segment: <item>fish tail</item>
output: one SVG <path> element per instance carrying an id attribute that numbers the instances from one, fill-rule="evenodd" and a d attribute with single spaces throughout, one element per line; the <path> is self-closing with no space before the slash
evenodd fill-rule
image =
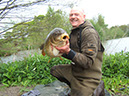
<path id="1" fill-rule="evenodd" d="M 46 55 L 44 49 L 42 49 L 42 55 L 45 56 Z"/>

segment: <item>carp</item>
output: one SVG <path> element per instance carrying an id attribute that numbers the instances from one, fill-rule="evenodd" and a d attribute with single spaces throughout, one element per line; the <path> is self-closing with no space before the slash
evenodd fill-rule
<path id="1" fill-rule="evenodd" d="M 64 54 L 60 52 L 54 47 L 62 47 L 66 45 L 66 42 L 69 38 L 69 36 L 67 32 L 61 28 L 54 28 L 47 36 L 44 43 L 41 45 L 40 49 L 42 49 L 42 55 L 45 56 L 46 54 L 52 58 L 57 57 L 62 57 L 60 56 Z"/>

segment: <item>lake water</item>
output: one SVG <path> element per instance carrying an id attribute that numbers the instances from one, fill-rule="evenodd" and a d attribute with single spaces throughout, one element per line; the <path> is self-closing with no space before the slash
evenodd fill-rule
<path id="1" fill-rule="evenodd" d="M 129 37 L 127 37 L 118 39 L 109 40 L 103 44 L 105 48 L 105 53 L 109 55 L 110 54 L 115 54 L 117 52 L 122 52 L 120 51 L 129 52 Z"/>
<path id="2" fill-rule="evenodd" d="M 24 60 L 25 57 L 29 57 L 30 55 L 33 56 L 34 56 L 35 53 L 40 54 L 41 54 L 41 50 L 39 49 L 34 49 L 36 50 L 32 50 L 20 51 L 16 53 L 11 55 L 12 56 L 0 57 L 1 60 L 0 61 L 1 62 L 3 63 L 14 62 L 16 59 L 17 61 Z"/>
<path id="3" fill-rule="evenodd" d="M 117 52 L 122 52 L 120 51 L 129 52 L 129 42 L 128 44 L 129 40 L 129 37 L 127 37 L 125 38 L 115 39 L 106 41 L 103 45 L 104 45 L 105 49 L 105 54 L 109 54 L 107 55 L 111 54 L 115 54 Z M 0 59 L 0 62 L 5 63 L 10 62 L 14 62 L 15 60 L 19 61 L 20 60 L 24 60 L 24 58 L 30 56 L 28 55 L 32 55 L 32 57 L 35 53 L 40 54 L 41 54 L 41 50 L 39 49 L 35 50 L 33 50 L 19 51 L 19 52 L 14 54 L 10 56 L 4 57 L 0 57 L 1 61 Z"/>

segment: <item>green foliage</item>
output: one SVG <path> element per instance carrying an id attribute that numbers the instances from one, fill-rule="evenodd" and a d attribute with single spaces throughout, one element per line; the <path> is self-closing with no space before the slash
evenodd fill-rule
<path id="1" fill-rule="evenodd" d="M 122 25 L 118 27 L 120 28 L 120 29 L 124 31 L 124 32 L 129 31 L 128 28 L 129 26 L 125 25 Z"/>
<path id="2" fill-rule="evenodd" d="M 16 61 L 11 63 L 5 64 L 0 64 L 0 83 L 4 84 L 6 86 L 17 86 L 15 85 L 22 86 L 20 85 L 27 87 L 25 86 L 29 86 L 39 84 L 47 84 L 52 82 L 57 79 L 50 75 L 50 68 L 55 65 L 62 64 L 69 64 L 72 62 L 64 58 L 61 61 L 60 58 L 53 58 L 48 64 L 48 62 L 50 58 L 46 56 L 44 57 L 41 55 L 37 55 L 36 53 L 34 57 L 30 56 L 24 60 L 22 61 Z M 125 53 L 122 52 L 118 53 L 114 54 L 116 55 L 104 55 L 103 62 L 102 71 L 103 77 L 102 75 L 102 80 L 103 80 L 105 84 L 105 88 L 112 94 L 116 94 L 120 93 L 124 95 L 129 95 L 129 88 L 127 88 L 129 84 L 129 53 Z"/>
<path id="3" fill-rule="evenodd" d="M 129 67 L 129 53 L 123 53 L 123 51 L 119 53 L 117 53 L 114 55 L 108 55 L 110 56 L 106 55 L 104 56 L 103 65 L 103 76 L 109 77 L 110 78 L 115 77 L 119 75 L 123 75 L 125 78 L 126 76 L 129 77 L 129 69 L 128 71 Z"/>
<path id="4" fill-rule="evenodd" d="M 111 40 L 112 39 L 121 38 L 127 36 L 129 36 L 128 33 L 129 35 L 129 26 L 128 25 L 114 26 L 113 26 L 110 28 L 109 29 L 107 24 L 105 24 L 104 17 L 102 15 L 98 15 L 98 17 L 96 18 L 92 18 L 94 19 L 90 20 L 93 25 L 98 33 L 99 33 L 99 35 L 101 39 L 101 41 Z"/>
<path id="5" fill-rule="evenodd" d="M 17 52 L 21 50 L 37 49 L 44 41 L 48 33 L 56 27 L 58 27 L 62 28 L 68 32 L 69 33 L 71 29 L 71 26 L 69 22 L 68 15 L 65 14 L 67 13 L 60 10 L 56 10 L 56 12 L 53 8 L 49 7 L 47 12 L 46 15 L 43 15 L 35 16 L 33 20 L 29 22 L 13 25 L 15 26 L 12 31 L 13 32 L 6 32 L 4 35 L 4 39 L 0 39 L 0 56 L 4 56 L 7 54 L 9 55 L 13 53 L 13 52 Z M 107 24 L 105 24 L 104 18 L 103 16 L 99 14 L 97 18 L 92 18 L 94 19 L 90 20 L 93 25 L 99 34 L 100 36 L 101 41 L 104 41 L 117 38 L 121 38 L 127 36 L 129 36 L 129 25 L 114 26 L 110 28 L 109 29 Z M 16 26 L 17 25 L 19 26 Z"/>
<path id="6" fill-rule="evenodd" d="M 129 24 L 127 25 L 123 25 L 119 26 L 120 29 L 125 32 L 128 37 L 129 37 Z"/>
<path id="7" fill-rule="evenodd" d="M 68 32 L 69 34 L 71 27 L 69 23 L 68 18 L 68 17 L 65 12 L 63 12 L 60 10 L 55 11 L 53 8 L 49 7 L 46 15 L 43 15 L 35 16 L 33 21 L 32 19 L 32 21 L 20 24 L 17 26 L 13 28 L 12 32 L 6 32 L 6 34 L 4 34 L 4 39 L 1 39 L 0 42 L 0 50 L 2 50 L 1 56 L 3 56 L 8 53 L 9 54 L 7 50 L 8 50 L 8 48 L 14 51 L 16 50 L 16 52 L 20 50 L 26 50 L 39 48 L 39 47 L 44 41 L 48 33 L 56 27 L 58 27 L 62 28 Z M 8 41 L 8 46 L 5 46 L 6 44 Z M 12 48 L 14 49 L 11 49 Z"/>
<path id="8" fill-rule="evenodd" d="M 113 27 L 109 30 L 111 31 L 106 34 L 109 36 L 108 34 L 110 34 L 110 37 L 107 38 L 111 39 L 117 38 L 121 38 L 125 36 L 126 36 L 127 33 L 126 33 L 118 27 Z"/>
<path id="9" fill-rule="evenodd" d="M 127 88 L 129 84 L 129 69 L 128 71 L 129 67 L 129 53 L 125 53 L 122 52 L 118 53 L 114 54 L 116 55 L 104 55 L 103 62 L 102 70 L 103 76 L 102 80 L 103 80 L 105 84 L 105 88 L 112 94 L 118 93 L 122 93 L 124 95 L 129 95 L 129 88 Z M 120 90 L 121 88 L 125 88 L 125 90 Z"/>
<path id="10" fill-rule="evenodd" d="M 108 30 L 107 26 L 109 25 L 105 24 L 104 19 L 105 18 L 101 15 L 97 15 L 99 16 L 96 18 L 92 18 L 94 19 L 90 20 L 96 30 L 99 34 L 101 40 L 104 41 L 106 40 L 106 34 Z"/>
<path id="11" fill-rule="evenodd" d="M 98 15 L 98 19 L 97 24 L 104 28 L 108 28 L 106 27 L 109 25 L 105 24 L 104 17 L 102 15 Z"/>
<path id="12" fill-rule="evenodd" d="M 129 79 L 125 78 L 121 75 L 117 75 L 119 76 L 111 78 L 103 76 L 103 79 L 101 80 L 103 80 L 105 85 L 105 89 L 107 89 L 111 95 L 112 94 L 114 96 L 114 95 L 117 96 L 119 95 L 115 95 L 120 93 L 122 94 L 118 96 L 128 96 L 129 94 L 129 87 L 128 89 L 129 85 L 128 87 L 129 83 Z"/>
<path id="13" fill-rule="evenodd" d="M 42 55 L 38 55 L 36 53 L 34 57 L 30 56 L 29 58 L 25 58 L 25 60 L 21 61 L 16 61 L 11 63 L 5 64 L 1 64 L 0 67 L 1 71 L 0 69 L 0 82 L 6 86 L 12 86 L 19 85 L 28 86 L 38 84 L 47 84 L 51 82 L 56 79 L 54 77 L 50 75 L 50 68 L 55 65 L 59 64 L 63 64 L 68 63 L 70 62 L 64 58 L 63 57 L 63 61 L 58 58 L 53 58 L 48 64 L 48 61 L 50 58 L 46 56 L 44 58 Z"/>

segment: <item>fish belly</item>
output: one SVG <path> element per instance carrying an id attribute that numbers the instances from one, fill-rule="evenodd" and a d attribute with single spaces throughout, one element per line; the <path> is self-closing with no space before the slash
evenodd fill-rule
<path id="1" fill-rule="evenodd" d="M 48 52 L 46 52 L 48 56 L 53 57 L 58 57 L 62 55 L 63 54 L 59 54 L 61 53 L 54 47 L 52 49 L 51 46 L 47 47 L 46 51 Z"/>
<path id="2" fill-rule="evenodd" d="M 59 52 L 55 47 L 53 47 L 53 51 L 52 51 L 54 56 L 58 56 Z"/>

